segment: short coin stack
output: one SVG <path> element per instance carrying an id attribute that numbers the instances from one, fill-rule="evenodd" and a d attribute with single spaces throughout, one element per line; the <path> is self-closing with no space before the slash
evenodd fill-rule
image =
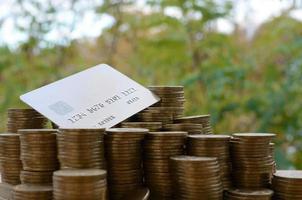
<path id="1" fill-rule="evenodd" d="M 151 199 L 160 199 L 171 198 L 173 193 L 172 187 L 170 167 L 169 159 L 171 156 L 182 155 L 184 152 L 184 148 L 187 132 L 164 132 L 152 132 L 148 133 L 144 142 L 144 168 L 146 185 L 151 190 Z"/>
<path id="2" fill-rule="evenodd" d="M 271 200 L 271 199 L 273 195 L 273 191 L 269 189 L 253 190 L 235 189 L 231 190 L 227 190 L 229 191 L 225 192 L 224 199 L 227 200 Z"/>
<path id="3" fill-rule="evenodd" d="M 184 87 L 182 86 L 149 86 L 148 88 L 155 94 L 160 97 L 160 101 L 150 108 L 151 111 L 153 106 L 155 110 L 156 108 L 154 107 L 160 107 L 162 112 L 167 111 L 171 113 L 172 113 L 174 119 L 175 118 L 183 116 L 184 110 L 185 99 L 184 92 Z"/>
<path id="4" fill-rule="evenodd" d="M 33 185 L 23 184 L 22 184 L 14 187 L 14 200 L 52 200 L 52 186 Z"/>
<path id="5" fill-rule="evenodd" d="M 59 129 L 58 138 L 58 155 L 61 169 L 73 168 L 76 169 L 88 169 L 92 168 L 99 169 L 105 169 L 104 146 L 104 136 L 105 130 L 96 128 L 94 129 Z"/>
<path id="6" fill-rule="evenodd" d="M 47 119 L 43 116 L 33 109 L 9 109 L 7 112 L 8 118 L 7 127 L 7 131 L 11 133 L 17 133 L 18 129 L 40 129 L 45 128 L 47 121 Z"/>
<path id="7" fill-rule="evenodd" d="M 149 130 L 150 131 L 157 131 L 162 129 L 162 123 L 160 122 L 123 122 L 122 124 L 121 122 L 121 127 L 124 128 L 145 128 Z"/>
<path id="8" fill-rule="evenodd" d="M 175 196 L 174 199 L 184 200 L 183 199 L 189 200 L 206 199 L 214 199 L 218 200 L 222 199 L 223 195 L 223 188 L 222 183 L 220 177 L 219 168 L 219 164 L 216 158 L 205 157 L 183 156 L 170 157 L 172 169 L 172 177 L 174 185 Z"/>
<path id="9" fill-rule="evenodd" d="M 205 157 L 216 157 L 219 163 L 221 179 L 223 184 L 223 188 L 224 190 L 228 189 L 232 186 L 231 181 L 231 161 L 229 149 L 230 149 L 229 140 L 230 142 L 230 136 L 226 135 L 189 135 L 187 141 L 187 154 L 192 156 Z"/>
<path id="10" fill-rule="evenodd" d="M 16 185 L 20 183 L 20 172 L 22 169 L 22 163 L 20 159 L 20 145 L 19 134 L 11 133 L 1 133 L 0 136 L 0 169 L 2 182 L 7 183 L 12 185 Z"/>
<path id="11" fill-rule="evenodd" d="M 274 191 L 274 199 L 277 200 L 295 200 L 302 199 L 302 170 L 278 170 L 273 176 L 272 184 L 272 188 Z"/>
<path id="12" fill-rule="evenodd" d="M 213 134 L 213 133 L 210 120 L 210 115 L 198 115 L 196 116 L 190 116 L 182 117 L 174 119 L 174 123 L 186 123 L 201 124 L 203 128 L 203 134 Z"/>
<path id="13" fill-rule="evenodd" d="M 142 143 L 145 136 L 148 132 L 148 129 L 132 128 L 113 128 L 106 131 L 105 142 L 105 149 L 107 162 L 108 178 L 109 191 L 110 199 L 119 199 L 126 195 L 129 191 L 134 190 L 142 186 L 143 182 L 142 155 Z"/>
<path id="14" fill-rule="evenodd" d="M 78 200 L 82 199 L 87 200 L 107 200 L 107 186 L 106 175 L 107 175 L 105 170 L 97 169 L 64 169 L 66 170 L 61 170 L 54 172 L 53 179 L 53 188 L 54 186 L 53 195 L 53 200 L 74 200 L 78 199 Z"/>
<path id="15" fill-rule="evenodd" d="M 238 188 L 243 189 L 241 188 L 251 189 L 264 188 L 268 187 L 270 183 L 271 175 L 273 172 L 273 168 L 275 163 L 271 155 L 270 148 L 270 141 L 274 138 L 275 134 L 263 133 L 236 133 L 231 140 L 231 148 L 232 166 L 233 184 Z"/>
<path id="16" fill-rule="evenodd" d="M 203 129 L 202 124 L 186 123 L 181 123 L 177 124 L 166 124 L 163 126 L 163 130 L 170 131 L 184 131 L 188 133 L 188 135 L 203 134 Z"/>
<path id="17" fill-rule="evenodd" d="M 38 172 L 51 172 L 57 170 L 59 166 L 57 156 L 57 146 L 56 135 L 57 131 L 54 129 L 21 129 L 17 132 L 20 134 L 21 150 L 21 158 L 23 166 L 23 170 L 33 172 L 31 173 Z"/>

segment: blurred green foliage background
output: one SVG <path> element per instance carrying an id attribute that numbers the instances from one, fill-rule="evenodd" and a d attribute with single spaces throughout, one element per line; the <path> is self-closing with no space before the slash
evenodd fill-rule
<path id="1" fill-rule="evenodd" d="M 290 9 L 298 9 L 294 6 L 283 11 L 280 16 L 272 18 L 260 26 L 252 37 L 247 37 L 244 31 L 237 25 L 231 34 L 225 34 L 218 31 L 213 25 L 217 19 L 231 16 L 234 2 L 206 0 L 202 1 L 192 0 L 149 0 L 144 2 L 151 11 L 147 12 L 133 8 L 135 1 L 112 1 L 106 0 L 100 4 L 90 1 L 85 1 L 97 15 L 110 15 L 115 21 L 112 25 L 104 29 L 99 37 L 92 39 L 85 38 L 76 40 L 72 39 L 66 34 L 59 38 L 59 42 L 55 43 L 47 41 L 46 36 L 54 27 L 63 26 L 60 22 L 47 17 L 43 18 L 39 16 L 55 16 L 59 9 L 53 5 L 51 0 L 40 1 L 36 0 L 15 1 L 15 8 L 18 12 L 13 13 L 15 19 L 25 18 L 29 21 L 27 26 L 17 26 L 20 31 L 25 33 L 29 36 L 14 49 L 4 44 L 0 48 L 0 129 L 5 132 L 6 114 L 6 109 L 10 107 L 24 107 L 19 99 L 19 95 L 36 88 L 99 63 L 108 63 L 144 85 L 184 85 L 187 99 L 187 115 L 211 113 L 212 117 L 212 123 L 216 133 L 251 132 L 272 132 L 278 134 L 276 153 L 278 168 L 302 168 L 302 92 L 302 23 L 289 16 Z M 75 13 L 76 17 L 81 17 L 81 10 L 77 4 L 83 4 L 83 0 L 69 0 L 70 11 Z M 177 8 L 181 13 L 181 18 L 166 15 L 165 8 Z M 38 13 L 31 13 L 24 4 L 31 5 Z"/>

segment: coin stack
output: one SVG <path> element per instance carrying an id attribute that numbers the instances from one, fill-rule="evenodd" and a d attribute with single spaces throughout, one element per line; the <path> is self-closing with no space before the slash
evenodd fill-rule
<path id="1" fill-rule="evenodd" d="M 144 144 L 144 166 L 145 180 L 147 187 L 151 190 L 151 199 L 167 199 L 172 198 L 173 191 L 172 190 L 172 184 L 169 159 L 171 156 L 182 155 L 184 152 L 184 147 L 187 134 L 186 132 L 173 132 L 163 131 L 161 132 L 152 132 L 148 133 L 145 139 Z"/>
<path id="2" fill-rule="evenodd" d="M 134 128 L 114 128 L 106 130 L 105 141 L 105 148 L 107 164 L 108 175 L 108 179 L 109 191 L 110 199 L 119 199 L 128 193 L 129 191 L 134 190 L 142 186 L 143 182 L 142 155 L 142 143 L 146 134 L 148 133 L 148 129 Z"/>
<path id="3" fill-rule="evenodd" d="M 183 116 L 185 100 L 184 91 L 184 87 L 182 86 L 149 86 L 148 88 L 155 94 L 160 97 L 161 100 L 149 109 L 150 110 L 158 110 L 164 112 L 164 111 L 168 111 L 172 113 L 173 114 L 173 118 L 175 118 Z M 156 109 L 156 107 L 160 107 L 162 109 Z"/>
<path id="4" fill-rule="evenodd" d="M 20 143 L 19 134 L 13 133 L 1 133 L 0 136 L 0 166 L 1 178 L 3 183 L 7 183 L 12 185 L 16 185 L 20 183 L 20 172 L 22 169 L 22 163 L 20 159 Z"/>
<path id="5" fill-rule="evenodd" d="M 230 136 L 228 135 L 189 135 L 187 141 L 187 154 L 192 156 L 205 157 L 214 157 L 218 159 L 220 170 L 220 174 L 223 185 L 224 190 L 228 189 L 232 186 L 231 179 L 231 169 L 230 146 Z"/>
<path id="6" fill-rule="evenodd" d="M 184 131 L 188 133 L 188 135 L 203 134 L 203 129 L 202 124 L 186 123 L 181 123 L 177 124 L 166 124 L 163 126 L 163 130 L 170 131 Z"/>
<path id="7" fill-rule="evenodd" d="M 141 122 L 162 122 L 160 123 L 165 124 L 172 123 L 173 121 L 173 113 L 170 112 L 172 111 L 166 110 L 162 110 L 162 108 L 160 107 L 155 107 L 151 109 L 150 109 L 151 107 L 139 112 L 136 116 L 137 120 Z"/>
<path id="8" fill-rule="evenodd" d="M 18 132 L 20 134 L 21 150 L 21 158 L 23 166 L 23 170 L 33 172 L 31 173 L 38 172 L 50 172 L 55 171 L 58 167 L 57 151 L 56 136 L 57 130 L 53 129 L 19 129 Z M 35 173 L 38 175 L 39 173 Z"/>
<path id="9" fill-rule="evenodd" d="M 105 130 L 100 128 L 96 128 L 94 129 L 60 129 L 57 137 L 58 143 L 58 156 L 60 163 L 61 170 L 62 169 L 72 168 L 77 169 L 87 169 L 92 168 L 101 169 L 105 169 L 104 146 L 104 136 Z"/>
<path id="10" fill-rule="evenodd" d="M 237 188 L 244 189 L 248 189 L 265 188 L 269 186 L 270 182 L 271 174 L 273 173 L 274 161 L 270 151 L 270 145 L 271 140 L 275 137 L 275 134 L 263 133 L 236 133 L 231 140 L 231 147 L 232 167 L 233 183 Z"/>
<path id="11" fill-rule="evenodd" d="M 66 170 L 61 170 L 54 172 L 53 179 L 53 200 L 78 200 L 82 199 L 86 200 L 107 200 L 107 183 L 106 178 L 107 174 L 105 170 L 97 169 L 64 169 Z"/>
<path id="12" fill-rule="evenodd" d="M 162 123 L 160 122 L 123 122 L 122 124 L 121 122 L 121 127 L 124 128 L 145 128 L 149 130 L 150 131 L 158 131 L 162 129 Z"/>
<path id="13" fill-rule="evenodd" d="M 272 199 L 281 200 L 295 200 L 302 199 L 302 170 L 278 170 L 273 176 L 272 184 L 272 188 L 274 191 L 274 198 Z"/>
<path id="14" fill-rule="evenodd" d="M 171 162 L 172 174 L 172 179 L 174 184 L 174 188 L 175 194 L 174 199 L 178 199 L 181 200 L 185 199 L 189 200 L 206 199 L 213 199 L 219 200 L 223 198 L 223 188 L 220 176 L 219 170 L 219 164 L 216 158 L 206 157 L 184 156 L 176 156 L 170 158 Z"/>
<path id="15" fill-rule="evenodd" d="M 210 121 L 210 115 L 198 115 L 196 116 L 190 116 L 182 117 L 174 119 L 174 123 L 186 123 L 201 124 L 203 128 L 203 134 L 213 134 L 213 133 Z"/>
<path id="16" fill-rule="evenodd" d="M 15 186 L 13 190 L 14 190 L 13 199 L 16 200 L 52 200 L 52 186 L 32 185 L 25 184 L 22 184 Z"/>
<path id="17" fill-rule="evenodd" d="M 240 189 L 233 189 L 225 192 L 224 197 L 225 200 L 271 200 L 273 195 L 273 191 L 269 189 L 252 190 Z"/>
<path id="18" fill-rule="evenodd" d="M 7 131 L 11 133 L 17 133 L 18 129 L 40 129 L 45 128 L 45 127 L 47 123 L 47 119 L 43 116 L 33 109 L 8 109 L 7 113 L 8 117 L 7 127 Z"/>

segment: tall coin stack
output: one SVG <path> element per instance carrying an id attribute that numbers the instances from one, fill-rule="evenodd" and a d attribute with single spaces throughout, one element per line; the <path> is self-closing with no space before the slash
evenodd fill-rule
<path id="1" fill-rule="evenodd" d="M 18 133 L 20 134 L 21 150 L 21 158 L 23 166 L 23 171 L 28 171 L 33 173 L 36 172 L 47 172 L 52 172 L 58 169 L 57 149 L 56 136 L 57 130 L 53 129 L 19 129 Z"/>
<path id="2" fill-rule="evenodd" d="M 121 122 L 121 127 L 124 128 L 145 128 L 149 130 L 150 131 L 158 131 L 162 129 L 162 123 L 160 122 L 123 122 L 122 124 Z"/>
<path id="3" fill-rule="evenodd" d="M 274 191 L 274 198 L 272 199 L 281 200 L 298 200 L 302 199 L 302 170 L 278 170 L 273 176 L 272 184 L 272 188 Z"/>
<path id="4" fill-rule="evenodd" d="M 19 129 L 18 132 L 20 134 L 21 152 L 21 158 L 23 166 L 23 170 L 20 175 L 22 184 L 18 185 L 14 187 L 14 199 L 17 200 L 51 200 L 52 198 L 52 180 L 51 182 L 52 172 L 58 168 L 57 152 L 56 139 L 56 135 L 57 131 L 53 129 Z"/>
<path id="5" fill-rule="evenodd" d="M 195 116 L 190 116 L 182 117 L 174 119 L 174 123 L 181 123 L 188 124 L 186 123 L 193 124 L 201 124 L 203 128 L 203 134 L 213 134 L 212 128 L 210 120 L 210 115 L 199 115 Z"/>
<path id="6" fill-rule="evenodd" d="M 189 135 L 187 141 L 187 154 L 192 156 L 205 157 L 216 157 L 219 163 L 221 179 L 223 184 L 223 189 L 225 190 L 231 188 L 232 184 L 231 179 L 231 169 L 230 146 L 230 136 L 226 135 Z"/>
<path id="7" fill-rule="evenodd" d="M 88 169 L 92 168 L 99 169 L 105 169 L 104 146 L 104 136 L 105 130 L 96 128 L 97 129 L 60 129 L 57 137 L 58 143 L 58 156 L 60 163 L 61 170 L 62 169 L 72 168 L 77 169 Z"/>
<path id="8" fill-rule="evenodd" d="M 105 170 L 97 169 L 64 169 L 66 170 L 61 170 L 54 172 L 53 179 L 53 185 L 54 189 L 53 194 L 53 200 L 78 200 L 82 199 L 87 200 L 107 200 L 107 184 L 106 177 L 107 175 Z"/>
<path id="9" fill-rule="evenodd" d="M 3 183 L 7 183 L 12 185 L 16 185 L 20 183 L 20 172 L 22 169 L 22 163 L 20 159 L 20 143 L 19 134 L 13 133 L 1 133 L 0 136 L 0 166 L 1 178 Z"/>
<path id="10" fill-rule="evenodd" d="M 173 193 L 170 166 L 169 159 L 171 156 L 182 155 L 184 152 L 184 148 L 187 132 L 164 132 L 152 132 L 148 133 L 144 142 L 144 165 L 145 181 L 148 188 L 150 189 L 151 193 L 150 195 L 152 199 L 167 199 L 172 198 Z"/>
<path id="11" fill-rule="evenodd" d="M 240 189 L 234 189 L 230 190 L 229 189 L 226 193 L 225 191 L 224 199 L 227 200 L 271 200 L 273 195 L 273 191 L 269 189 L 252 190 Z"/>
<path id="12" fill-rule="evenodd" d="M 219 170 L 219 164 L 216 158 L 206 157 L 184 156 L 177 156 L 171 157 L 172 175 L 172 179 L 174 184 L 174 188 L 175 194 L 174 199 L 184 200 L 182 199 L 191 200 L 203 199 L 220 200 L 223 198 L 223 188 L 220 176 Z"/>
<path id="13" fill-rule="evenodd" d="M 270 151 L 270 143 L 275 136 L 275 134 L 263 133 L 237 133 L 232 135 L 231 144 L 232 169 L 233 183 L 236 187 L 241 189 L 244 188 L 250 189 L 265 188 L 269 186 L 271 180 L 271 175 L 273 172 L 275 161 L 274 161 Z"/>
<path id="14" fill-rule="evenodd" d="M 109 195 L 112 200 L 119 199 L 126 195 L 129 191 L 137 189 L 143 185 L 142 153 L 142 143 L 146 134 L 148 133 L 148 129 L 134 128 L 114 128 L 106 130 L 105 143 L 105 148 L 107 164 L 108 175 Z"/>
<path id="15" fill-rule="evenodd" d="M 17 133 L 19 128 L 20 129 L 40 129 L 45 128 L 45 127 L 47 123 L 47 119 L 43 116 L 33 109 L 8 109 L 7 114 L 8 118 L 7 127 L 7 131 L 11 133 Z"/>

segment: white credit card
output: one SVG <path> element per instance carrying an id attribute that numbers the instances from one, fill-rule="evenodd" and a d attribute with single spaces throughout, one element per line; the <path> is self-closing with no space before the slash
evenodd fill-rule
<path id="1" fill-rule="evenodd" d="M 101 64 L 96 66 L 32 91 L 20 96 L 20 99 L 49 119 L 60 127 L 65 128 L 94 128 L 98 127 L 105 128 L 109 128 L 119 123 L 140 111 L 159 101 L 159 98 L 146 88 L 106 64 Z"/>

